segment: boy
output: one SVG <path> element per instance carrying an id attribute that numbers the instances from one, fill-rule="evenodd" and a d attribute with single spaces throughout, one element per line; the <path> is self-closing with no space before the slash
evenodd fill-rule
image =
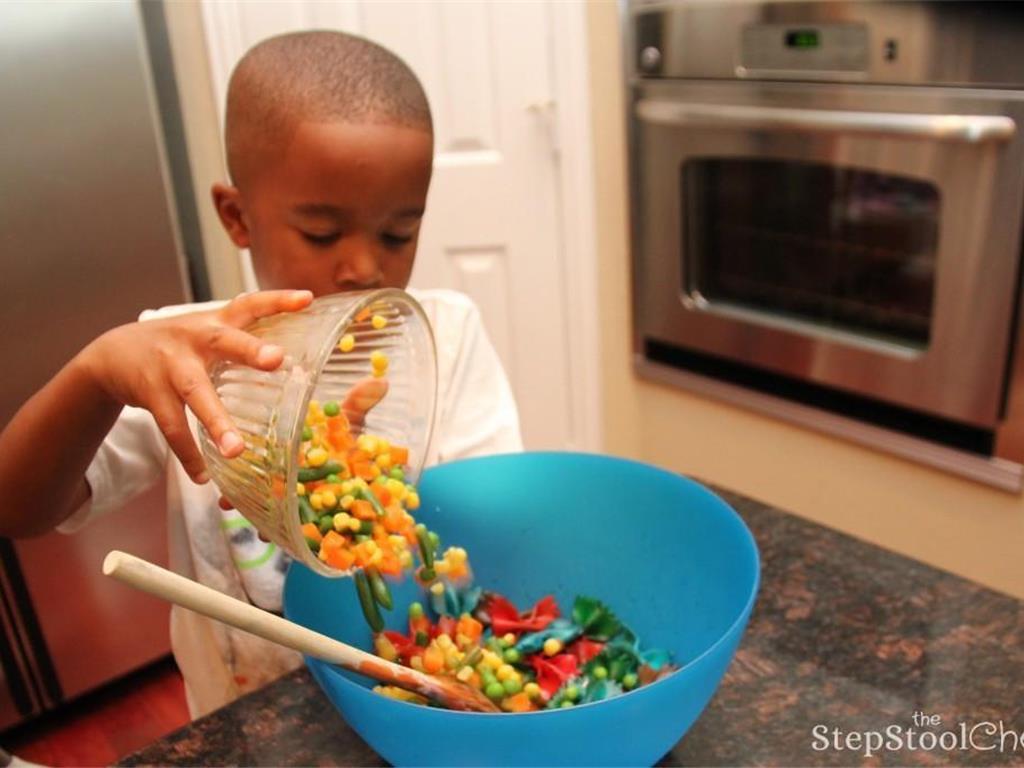
<path id="1" fill-rule="evenodd" d="M 256 318 L 305 307 L 314 297 L 340 291 L 407 286 L 432 170 L 433 138 L 429 104 L 415 75 L 393 54 L 367 40 L 335 32 L 304 32 L 273 38 L 252 48 L 235 68 L 228 90 L 225 138 L 231 184 L 214 185 L 212 200 L 234 245 L 249 249 L 261 290 L 228 302 L 172 308 L 143 314 L 143 321 L 116 328 L 92 342 L 21 408 L 0 436 L 1 536 L 31 535 L 57 526 L 70 532 L 153 485 L 166 470 L 172 567 L 206 584 L 270 610 L 280 610 L 285 560 L 279 554 L 256 566 L 233 561 L 232 546 L 257 545 L 251 529 L 225 533 L 216 489 L 209 482 L 195 439 L 196 418 L 205 425 L 225 456 L 239 455 L 244 446 L 212 388 L 205 370 L 216 359 L 230 359 L 269 371 L 280 365 L 283 351 L 240 330 Z M 475 308 L 467 298 L 448 291 L 416 292 L 434 327 L 438 352 L 439 408 L 433 451 L 427 462 L 521 449 L 517 414 L 510 388 Z M 172 610 L 171 639 L 194 717 L 208 712 L 300 663 L 298 655 L 185 611 Z"/>

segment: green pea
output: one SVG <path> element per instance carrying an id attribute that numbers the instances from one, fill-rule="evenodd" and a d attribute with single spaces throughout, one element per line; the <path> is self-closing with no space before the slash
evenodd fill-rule
<path id="1" fill-rule="evenodd" d="M 573 702 L 568 700 L 563 700 L 560 705 L 560 707 L 565 709 L 570 708 L 574 706 Z"/>
<path id="2" fill-rule="evenodd" d="M 313 553 L 316 554 L 319 552 L 320 547 L 320 543 L 314 539 L 307 536 L 306 535 L 305 539 L 308 546 Z"/>
<path id="3" fill-rule="evenodd" d="M 405 474 L 401 467 L 396 466 L 391 469 L 389 473 L 391 478 L 400 481 L 404 481 Z"/>
<path id="4" fill-rule="evenodd" d="M 424 609 L 422 604 L 418 602 L 414 602 L 409 605 L 408 612 L 409 617 L 415 619 L 421 618 L 424 614 Z"/>
<path id="5" fill-rule="evenodd" d="M 593 677 L 598 680 L 605 680 L 608 676 L 608 669 L 603 666 L 596 666 L 592 672 Z"/>
<path id="6" fill-rule="evenodd" d="M 425 631 L 420 630 L 416 632 L 414 640 L 415 644 L 421 647 L 426 647 L 429 643 L 429 637 Z"/>
<path id="7" fill-rule="evenodd" d="M 333 515 L 325 515 L 319 518 L 318 527 L 322 535 L 325 534 L 332 530 L 333 530 Z"/>
<path id="8" fill-rule="evenodd" d="M 572 685 L 565 688 L 564 693 L 564 698 L 570 701 L 575 701 L 579 698 L 580 694 L 579 690 L 576 686 Z"/>
<path id="9" fill-rule="evenodd" d="M 333 473 L 328 475 L 325 479 L 326 482 L 332 484 L 337 484 L 341 482 L 341 478 L 336 474 Z"/>
<path id="10" fill-rule="evenodd" d="M 522 690 L 522 685 L 519 680 L 512 678 L 508 678 L 503 683 L 504 690 L 509 695 L 514 695 L 518 693 Z"/>
<path id="11" fill-rule="evenodd" d="M 337 416 L 339 414 L 340 410 L 339 404 L 335 401 L 327 401 L 323 406 L 323 414 L 329 417 Z"/>
<path id="12" fill-rule="evenodd" d="M 511 664 L 517 664 L 521 659 L 521 655 L 519 651 L 514 648 L 509 648 L 504 651 L 503 657 L 505 662 Z"/>
<path id="13" fill-rule="evenodd" d="M 622 679 L 622 685 L 625 690 L 630 690 L 636 687 L 638 680 L 636 673 L 629 673 L 624 675 Z"/>
<path id="14" fill-rule="evenodd" d="M 495 682 L 487 684 L 484 691 L 487 697 L 495 701 L 502 699 L 505 695 L 505 688 L 502 684 L 495 681 Z"/>
<path id="15" fill-rule="evenodd" d="M 302 441 L 310 441 L 313 437 L 313 432 L 310 426 L 304 426 L 302 430 Z"/>
<path id="16" fill-rule="evenodd" d="M 358 533 L 362 535 L 367 536 L 371 535 L 373 531 L 373 522 L 364 520 L 360 522 L 360 528 Z"/>

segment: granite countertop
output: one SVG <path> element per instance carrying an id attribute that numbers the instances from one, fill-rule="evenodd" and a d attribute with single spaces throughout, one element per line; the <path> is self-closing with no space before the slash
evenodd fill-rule
<path id="1" fill-rule="evenodd" d="M 763 560 L 763 585 L 749 628 L 719 690 L 690 732 L 661 762 L 665 765 L 846 765 L 857 764 L 1024 765 L 1024 602 L 1009 597 L 737 495 L 721 492 L 746 520 L 758 542 Z M 381 761 L 341 719 L 305 669 L 298 670 L 126 758 L 122 765 L 381 765 Z M 903 748 L 865 755 L 864 731 L 886 732 L 888 727 L 902 727 Z M 944 752 L 942 745 L 963 734 L 967 749 Z M 916 749 L 908 748 L 909 728 L 926 735 Z"/>

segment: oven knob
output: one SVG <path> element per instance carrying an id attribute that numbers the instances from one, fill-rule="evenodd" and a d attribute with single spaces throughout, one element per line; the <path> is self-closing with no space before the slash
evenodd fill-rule
<path id="1" fill-rule="evenodd" d="M 640 62 L 642 69 L 650 71 L 657 70 L 661 63 L 662 57 L 661 51 L 657 47 L 651 46 L 645 46 L 640 53 Z"/>

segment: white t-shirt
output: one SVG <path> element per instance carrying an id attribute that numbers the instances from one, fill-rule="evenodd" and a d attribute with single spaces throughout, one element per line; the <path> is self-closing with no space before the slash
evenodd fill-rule
<path id="1" fill-rule="evenodd" d="M 149 411 L 126 406 L 85 473 L 92 498 L 58 528 L 70 534 L 95 517 L 116 509 L 166 477 L 171 568 L 229 595 L 278 612 L 281 608 L 281 588 L 288 558 L 275 547 L 258 539 L 252 527 L 234 510 L 223 512 L 218 505 L 219 493 L 212 482 L 202 486 L 192 483 L 163 437 Z M 454 459 L 522 450 L 517 408 L 501 363 L 485 331 L 477 308 L 467 296 L 448 290 L 409 291 L 420 302 L 432 326 L 436 344 L 438 369 L 438 412 L 427 466 Z M 190 709 L 198 717 L 267 682 L 302 663 L 298 654 L 176 607 L 171 614 L 171 644 L 185 680 Z M 224 301 L 171 307 L 143 313 L 141 321 L 221 307 Z M 195 433 L 195 419 L 189 414 L 190 423 Z"/>

